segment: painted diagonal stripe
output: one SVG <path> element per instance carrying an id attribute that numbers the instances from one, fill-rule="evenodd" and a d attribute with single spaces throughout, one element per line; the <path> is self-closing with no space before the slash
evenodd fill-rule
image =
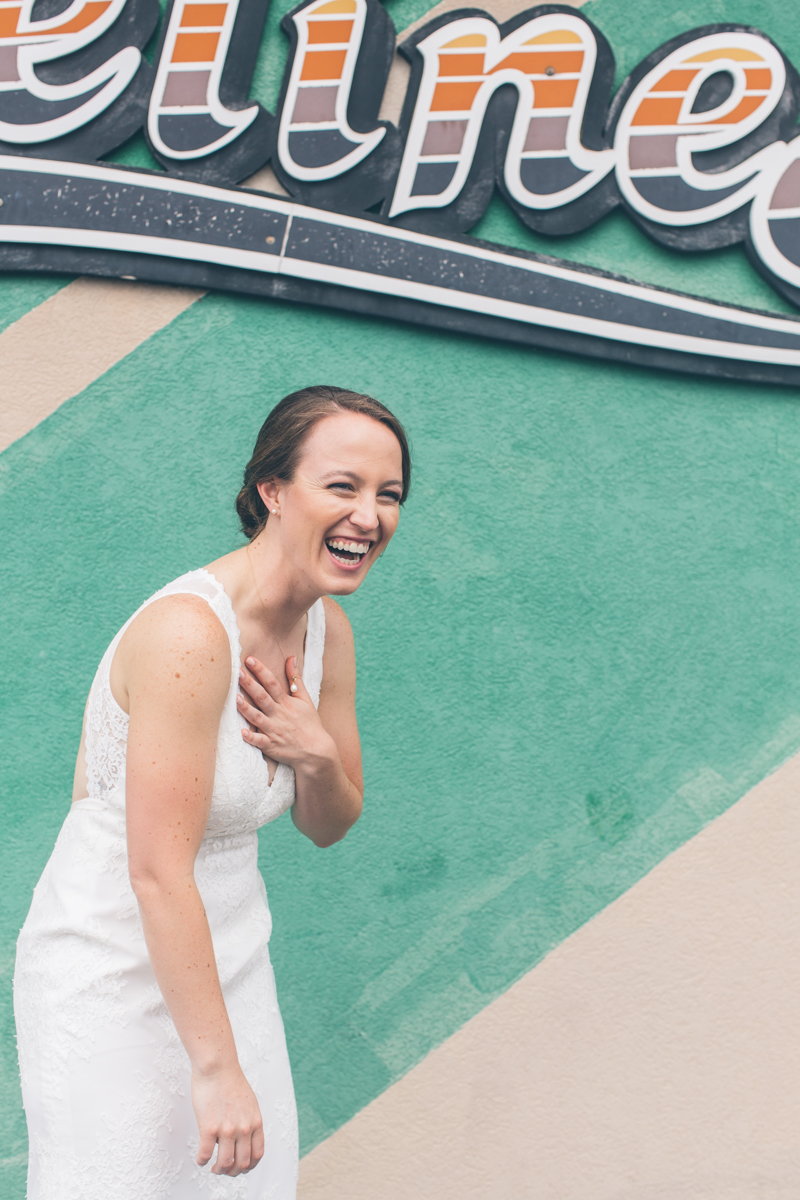
<path id="1" fill-rule="evenodd" d="M 203 293 L 194 289 L 168 287 L 117 280 L 77 279 L 0 333 L 0 371 L 4 383 L 0 412 L 0 451 L 29 431 L 67 400 L 81 391 L 190 306 Z"/>
<path id="2" fill-rule="evenodd" d="M 298 1200 L 587 1200 L 749 1200 L 793 1200 L 800 1192 L 800 1006 L 800 874 L 796 867 L 800 838 L 800 754 L 777 771 L 565 942 L 533 970 L 302 1161 Z"/>

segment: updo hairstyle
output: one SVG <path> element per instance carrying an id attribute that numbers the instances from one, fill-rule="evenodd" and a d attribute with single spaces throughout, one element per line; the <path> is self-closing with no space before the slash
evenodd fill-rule
<path id="1" fill-rule="evenodd" d="M 236 499 L 236 508 L 244 535 L 251 540 L 259 534 L 267 523 L 269 512 L 258 492 L 258 484 L 273 479 L 289 482 L 293 479 L 305 441 L 318 421 L 337 412 L 349 411 L 367 416 L 383 424 L 394 433 L 400 446 L 402 463 L 402 491 L 400 503 L 405 502 L 410 484 L 411 462 L 406 433 L 401 423 L 383 404 L 370 396 L 331 386 L 319 385 L 299 390 L 284 397 L 270 413 L 260 430 L 251 458 L 245 469 L 243 485 Z"/>

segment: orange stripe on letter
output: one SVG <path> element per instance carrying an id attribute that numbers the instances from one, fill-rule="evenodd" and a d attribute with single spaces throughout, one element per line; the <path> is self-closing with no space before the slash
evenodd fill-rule
<path id="1" fill-rule="evenodd" d="M 760 96 L 749 96 L 745 95 L 733 111 L 727 115 L 719 118 L 710 123 L 715 124 L 735 123 L 743 119 L 748 116 L 758 108 L 764 101 L 766 97 Z"/>
<path id="2" fill-rule="evenodd" d="M 685 92 L 692 82 L 697 73 L 697 69 L 679 70 L 670 71 L 661 79 L 654 84 L 651 89 L 653 92 L 666 91 Z"/>
<path id="3" fill-rule="evenodd" d="M 213 62 L 219 40 L 220 34 L 216 33 L 183 33 L 177 35 L 175 46 L 171 62 Z"/>
<path id="4" fill-rule="evenodd" d="M 85 7 L 75 18 L 58 28 L 55 32 L 62 34 L 78 32 L 86 28 L 99 19 L 109 6 L 108 0 L 98 0 L 98 2 L 87 3 Z"/>
<path id="5" fill-rule="evenodd" d="M 677 125 L 682 103 L 682 98 L 648 98 L 643 99 L 631 123 L 634 126 L 644 126 Z"/>
<path id="6" fill-rule="evenodd" d="M 329 43 L 349 43 L 353 25 L 353 21 L 321 21 L 308 24 L 308 40 L 310 44 Z"/>
<path id="7" fill-rule="evenodd" d="M 436 85 L 430 111 L 466 111 L 470 110 L 476 94 L 481 86 L 480 82 L 467 82 L 455 83 L 443 82 Z"/>
<path id="8" fill-rule="evenodd" d="M 300 78 L 304 80 L 340 80 L 346 56 L 346 51 L 315 51 L 307 54 L 304 61 Z"/>
<path id="9" fill-rule="evenodd" d="M 20 12 L 20 8 L 11 8 L 7 9 L 0 9 L 0 38 L 16 36 L 18 23 Z"/>
<path id="10" fill-rule="evenodd" d="M 181 27 L 221 27 L 224 22 L 227 8 L 227 4 L 187 4 L 181 19 Z"/>
<path id="11" fill-rule="evenodd" d="M 452 55 L 439 55 L 439 76 L 466 75 L 484 75 L 484 54 L 452 54 Z"/>
<path id="12" fill-rule="evenodd" d="M 534 85 L 534 109 L 561 107 L 569 107 L 573 104 L 579 80 L 553 80 L 537 80 Z"/>

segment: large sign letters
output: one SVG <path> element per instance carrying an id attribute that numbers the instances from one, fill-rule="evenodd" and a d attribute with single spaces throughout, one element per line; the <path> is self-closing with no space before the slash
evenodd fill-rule
<path id="1" fill-rule="evenodd" d="M 580 213 L 579 201 L 599 186 L 614 168 L 614 153 L 602 143 L 602 126 L 610 91 L 613 62 L 606 39 L 588 21 L 572 13 L 548 9 L 536 17 L 526 13 L 501 28 L 488 16 L 444 16 L 401 47 L 415 68 L 407 108 L 409 118 L 402 160 L 386 213 L 390 218 L 416 213 L 413 223 L 406 217 L 402 224 L 457 232 L 470 227 L 481 216 L 496 185 L 526 223 L 545 232 L 564 233 L 599 219 L 594 197 L 589 218 Z M 495 161 L 499 134 L 506 149 Z M 442 210 L 432 220 L 430 210 Z"/>
<path id="2" fill-rule="evenodd" d="M 556 259 L 487 245 L 468 236 L 497 190 L 522 221 L 544 235 L 566 235 L 591 226 L 618 205 L 653 239 L 675 249 L 703 251 L 742 241 L 753 264 L 783 296 L 800 308 L 800 77 L 777 45 L 760 30 L 727 24 L 692 30 L 655 49 L 612 94 L 614 54 L 600 30 L 577 10 L 556 4 L 529 8 L 502 25 L 480 10 L 463 9 L 436 17 L 399 47 L 412 68 L 399 127 L 380 117 L 381 101 L 395 50 L 395 28 L 379 0 L 304 0 L 281 22 L 290 46 L 276 113 L 249 98 L 268 0 L 169 0 L 152 68 L 141 55 L 159 20 L 157 0 L 70 0 L 0 0 L 0 267 L 93 272 L 238 289 L 625 360 L 747 378 L 800 382 L 800 320 L 756 313 L 640 284 Z M 162 172 L 133 171 L 98 161 L 142 128 Z M 269 161 L 289 199 L 235 188 Z"/>

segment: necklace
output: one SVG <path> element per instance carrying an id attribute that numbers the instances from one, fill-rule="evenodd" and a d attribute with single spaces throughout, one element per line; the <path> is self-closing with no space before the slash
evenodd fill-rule
<path id="1" fill-rule="evenodd" d="M 257 583 L 251 555 L 250 554 L 250 544 L 246 548 L 246 552 L 255 590 L 261 604 L 268 632 L 275 642 L 280 652 L 285 666 L 287 656 L 271 624 L 266 606 Z M 297 693 L 297 675 L 292 675 L 291 680 L 290 689 L 291 693 Z"/>

